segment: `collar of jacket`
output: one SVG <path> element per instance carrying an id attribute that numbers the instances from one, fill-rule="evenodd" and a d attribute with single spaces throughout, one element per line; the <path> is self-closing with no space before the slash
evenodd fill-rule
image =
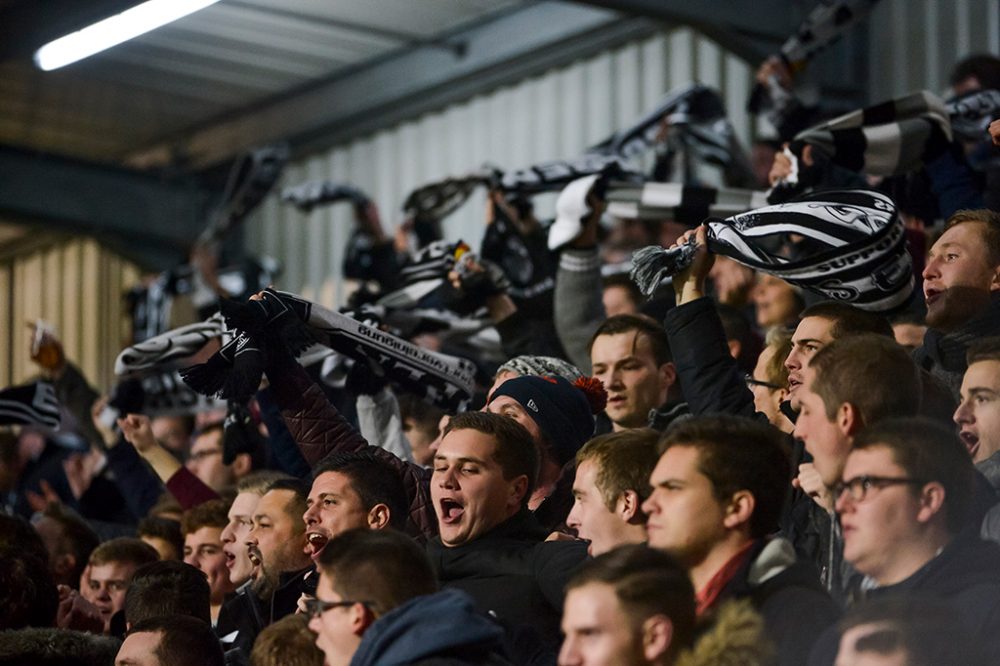
<path id="1" fill-rule="evenodd" d="M 966 353 L 970 344 L 979 338 L 995 335 L 1000 328 L 1000 291 L 994 291 L 991 296 L 990 307 L 985 313 L 971 320 L 954 331 L 944 333 L 935 329 L 928 329 L 925 335 L 923 349 L 927 357 L 950 372 L 963 372 L 966 368 Z"/>
<path id="2" fill-rule="evenodd" d="M 675 400 L 667 402 L 658 408 L 651 409 L 648 415 L 648 427 L 661 431 L 664 430 L 676 420 L 680 420 L 692 416 L 688 404 L 682 400 Z"/>

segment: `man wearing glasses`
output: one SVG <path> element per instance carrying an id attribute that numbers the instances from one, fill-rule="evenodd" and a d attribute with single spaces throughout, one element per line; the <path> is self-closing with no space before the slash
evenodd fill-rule
<path id="1" fill-rule="evenodd" d="M 436 578 L 430 563 L 422 549 L 409 537 L 393 530 L 356 529 L 345 532 L 325 546 L 319 555 L 320 578 L 316 598 L 305 603 L 310 628 L 316 635 L 316 644 L 324 653 L 326 666 L 365 666 L 389 663 L 420 663 L 448 655 L 447 663 L 503 664 L 495 654 L 501 649 L 502 630 L 499 625 L 474 611 L 472 599 L 456 589 L 438 592 Z"/>
<path id="2" fill-rule="evenodd" d="M 935 598 L 950 605 L 991 657 L 984 663 L 1000 663 L 1000 545 L 980 540 L 975 531 L 963 530 L 973 500 L 975 472 L 967 450 L 953 432 L 932 421 L 921 419 L 888 419 L 862 432 L 855 440 L 843 471 L 841 482 L 835 486 L 836 507 L 843 530 L 844 556 L 862 576 L 851 583 L 851 598 L 856 601 L 903 595 Z"/>

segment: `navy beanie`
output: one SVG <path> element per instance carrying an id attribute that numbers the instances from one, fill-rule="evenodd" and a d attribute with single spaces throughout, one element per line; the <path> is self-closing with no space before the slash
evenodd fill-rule
<path id="1" fill-rule="evenodd" d="M 553 454 L 561 467 L 572 460 L 583 444 L 593 436 L 595 426 L 591 399 L 587 396 L 587 388 L 573 384 L 561 377 L 520 376 L 506 381 L 493 392 L 491 401 L 504 394 L 517 401 L 534 420 L 551 445 Z"/>

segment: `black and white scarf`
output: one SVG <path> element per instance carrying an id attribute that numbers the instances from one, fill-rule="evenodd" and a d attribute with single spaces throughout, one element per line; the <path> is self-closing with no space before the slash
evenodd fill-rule
<path id="1" fill-rule="evenodd" d="M 238 157 L 231 167 L 221 202 L 212 215 L 208 225 L 199 238 L 199 242 L 206 243 L 222 239 L 254 210 L 275 185 L 290 155 L 290 150 L 287 144 L 276 144 L 252 149 Z"/>
<path id="2" fill-rule="evenodd" d="M 990 123 L 1000 117 L 1000 91 L 994 90 L 977 90 L 952 99 L 946 102 L 946 109 L 951 121 L 952 130 L 955 136 L 970 141 L 984 141 L 989 139 L 988 130 Z"/>
<path id="3" fill-rule="evenodd" d="M 717 188 L 685 185 L 681 183 L 666 183 L 652 182 L 644 183 L 614 182 L 601 184 L 598 176 L 587 176 L 571 183 L 561 192 L 556 205 L 556 219 L 549 229 L 548 247 L 554 251 L 578 236 L 586 218 L 593 214 L 586 197 L 591 194 L 607 202 L 606 212 L 612 216 L 630 219 L 669 219 L 696 225 L 707 217 L 725 217 L 767 205 L 767 192 L 732 188 Z"/>
<path id="4" fill-rule="evenodd" d="M 202 393 L 217 393 L 225 399 L 238 399 L 253 392 L 260 380 L 264 364 L 256 355 L 262 352 L 259 340 L 264 334 L 263 329 L 273 324 L 281 324 L 277 334 L 288 342 L 289 349 L 296 354 L 306 347 L 307 337 L 355 360 L 374 363 L 388 380 L 446 410 L 461 411 L 466 408 L 474 390 L 475 366 L 471 361 L 430 351 L 383 331 L 289 293 L 269 289 L 264 291 L 264 302 L 251 301 L 245 304 L 228 304 L 227 322 L 241 329 L 254 319 L 257 332 L 242 330 L 233 342 L 203 364 L 180 371 L 189 386 Z M 293 331 L 292 320 L 297 327 L 305 326 L 308 335 Z M 255 349 L 241 359 L 241 349 Z M 297 336 L 294 340 L 288 339 L 289 334 Z M 242 348 L 238 342 L 245 338 Z"/>
<path id="5" fill-rule="evenodd" d="M 40 382 L 10 387 L 0 391 L 0 425 L 35 425 L 55 429 L 59 428 L 61 421 L 60 406 L 53 387 L 49 382 Z"/>
<path id="6" fill-rule="evenodd" d="M 953 137 L 947 109 L 941 99 L 927 91 L 923 91 L 851 112 L 800 132 L 793 143 L 792 150 L 799 155 L 803 144 L 809 144 L 823 152 L 833 163 L 851 170 L 877 176 L 892 176 L 918 169 L 923 163 L 936 157 L 945 151 Z"/>
<path id="7" fill-rule="evenodd" d="M 388 308 L 415 308 L 421 300 L 446 284 L 448 274 L 455 266 L 457 261 L 472 248 L 462 241 L 452 242 L 440 240 L 431 243 L 412 254 L 406 261 L 400 271 L 401 287 L 379 298 L 376 305 Z"/>
<path id="8" fill-rule="evenodd" d="M 487 227 L 480 246 L 480 256 L 499 267 L 509 283 L 503 287 L 519 307 L 534 311 L 554 290 L 557 261 L 546 248 L 547 230 L 540 226 L 526 233 L 521 232 L 502 206 L 494 205 L 494 221 Z M 548 310 L 542 305 L 543 312 Z"/>
<path id="9" fill-rule="evenodd" d="M 497 169 L 485 165 L 481 170 L 462 177 L 449 178 L 422 186 L 412 191 L 406 198 L 402 207 L 405 215 L 424 220 L 442 220 L 460 207 L 479 186 L 491 184 L 498 176 Z"/>
<path id="10" fill-rule="evenodd" d="M 809 61 L 867 17 L 878 0 L 823 0 L 818 4 L 781 47 L 779 55 L 793 73 L 801 71 Z M 789 96 L 786 91 L 775 83 L 766 87 L 757 84 L 752 92 L 748 106 L 751 113 L 757 113 L 772 105 L 780 105 L 786 102 Z"/>
<path id="11" fill-rule="evenodd" d="M 156 369 L 162 370 L 173 363 L 196 354 L 209 342 L 224 335 L 225 331 L 224 320 L 219 313 L 204 321 L 173 329 L 130 346 L 121 351 L 115 361 L 115 375 L 120 376 L 133 375 Z"/>
<path id="12" fill-rule="evenodd" d="M 650 182 L 640 185 L 611 183 L 606 192 L 607 212 L 615 217 L 646 219 L 674 219 L 680 221 L 692 220 L 696 225 L 707 217 L 727 217 L 767 205 L 767 191 L 732 188 L 716 188 L 705 186 L 691 186 L 680 183 L 658 183 Z"/>
<path id="13" fill-rule="evenodd" d="M 356 205 L 365 205 L 371 200 L 363 191 L 351 185 L 329 181 L 311 181 L 299 185 L 286 187 L 281 190 L 280 197 L 281 201 L 292 204 L 302 211 L 308 213 L 316 207 L 322 205 L 335 203 L 346 199 Z"/>
<path id="14" fill-rule="evenodd" d="M 211 396 L 204 396 L 194 391 L 185 383 L 177 370 L 168 370 L 145 375 L 138 380 L 141 385 L 143 397 L 141 411 L 150 417 L 192 415 L 227 407 L 226 402 Z"/>
<path id="15" fill-rule="evenodd" d="M 621 177 L 639 174 L 626 168 L 625 162 L 646 152 L 661 140 L 665 121 L 670 124 L 674 132 L 683 137 L 682 143 L 699 156 L 715 164 L 728 165 L 732 160 L 732 127 L 726 119 L 723 104 L 717 92 L 700 84 L 689 84 L 669 91 L 652 110 L 631 126 L 616 133 L 588 149 L 584 154 L 575 158 L 547 161 L 521 169 L 505 172 L 488 165 L 478 172 L 459 178 L 453 178 L 423 186 L 408 196 L 403 210 L 410 216 L 441 219 L 461 206 L 478 186 L 482 185 L 501 190 L 507 195 L 528 196 L 562 189 L 571 182 L 587 175 L 600 174 Z"/>
<path id="16" fill-rule="evenodd" d="M 912 294 L 914 282 L 911 257 L 907 251 L 903 225 L 891 200 L 884 194 L 862 190 L 816 192 L 788 203 L 762 208 L 721 220 L 708 220 L 708 250 L 714 253 L 725 255 L 750 268 L 779 277 L 790 283 L 869 311 L 887 311 L 904 305 Z M 667 250 L 660 247 L 647 247 L 634 253 L 631 277 L 645 294 L 650 295 L 662 279 L 690 265 L 695 253 L 694 239 L 689 244 Z M 806 256 L 793 261 L 769 251 L 767 241 L 794 233 L 806 239 L 814 249 Z"/>
<path id="17" fill-rule="evenodd" d="M 661 99 L 656 108 L 629 127 L 588 149 L 584 155 L 572 160 L 554 160 L 516 171 L 504 173 L 500 181 L 500 189 L 506 192 L 528 195 L 557 190 L 584 176 L 596 174 L 622 176 L 630 173 L 624 162 L 644 153 L 659 141 L 664 133 L 664 122 L 687 137 L 686 144 L 700 154 L 716 163 L 726 163 L 729 159 L 729 137 L 733 131 L 725 117 L 724 107 L 717 93 L 703 85 L 692 83 L 670 91 Z"/>

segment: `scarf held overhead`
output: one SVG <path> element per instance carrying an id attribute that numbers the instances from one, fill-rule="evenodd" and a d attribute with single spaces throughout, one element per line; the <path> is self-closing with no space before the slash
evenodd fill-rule
<path id="1" fill-rule="evenodd" d="M 36 425 L 55 429 L 59 427 L 61 422 L 60 406 L 53 387 L 49 382 L 35 382 L 30 384 L 15 386 L 0 390 L 0 425 Z"/>
<path id="2" fill-rule="evenodd" d="M 885 194 L 863 190 L 817 192 L 787 203 L 762 208 L 721 220 L 708 220 L 707 225 L 708 251 L 731 258 L 744 265 L 835 300 L 839 300 L 869 311 L 887 311 L 904 305 L 912 294 L 914 282 L 911 257 L 906 249 L 903 225 L 891 200 Z M 649 296 L 664 277 L 671 276 L 689 266 L 695 255 L 696 248 L 693 237 L 689 243 L 674 248 L 646 247 L 634 253 L 631 278 Z M 792 261 L 767 249 L 774 239 L 790 234 L 801 236 L 817 249 L 808 256 Z"/>
<path id="3" fill-rule="evenodd" d="M 420 187 L 408 196 L 403 207 L 407 215 L 440 219 L 460 207 L 478 186 L 483 185 L 500 190 L 509 195 L 527 196 L 561 189 L 574 180 L 593 174 L 610 174 L 622 176 L 629 174 L 623 163 L 649 150 L 662 139 L 665 123 L 684 136 L 684 144 L 704 158 L 717 164 L 727 164 L 731 158 L 729 137 L 734 133 L 725 115 L 724 106 L 717 92 L 701 84 L 693 83 L 673 89 L 664 96 L 655 108 L 629 127 L 617 132 L 576 158 L 547 161 L 514 171 L 503 172 L 490 166 L 461 178 L 450 178 Z"/>
<path id="4" fill-rule="evenodd" d="M 340 313 L 328 309 L 289 293 L 266 289 L 263 301 L 229 305 L 228 323 L 245 322 L 257 317 L 261 325 L 249 333 L 242 329 L 236 338 L 205 363 L 182 371 L 181 375 L 189 386 L 202 393 L 217 393 L 225 399 L 239 399 L 252 394 L 260 380 L 264 364 L 258 357 L 268 347 L 260 341 L 267 327 L 287 341 L 291 352 L 297 353 L 308 346 L 305 340 L 315 341 L 356 360 L 374 363 L 387 379 L 445 409 L 459 411 L 467 407 L 474 388 L 475 366 L 471 361 L 430 351 Z M 304 325 L 307 330 L 306 335 L 295 331 Z"/>
<path id="5" fill-rule="evenodd" d="M 877 176 L 893 176 L 914 170 L 945 151 L 952 139 L 952 131 L 947 109 L 941 99 L 927 91 L 922 91 L 848 113 L 800 132 L 793 143 L 793 151 L 798 152 L 803 144 L 809 144 L 822 151 L 833 163 L 851 170 Z"/>

